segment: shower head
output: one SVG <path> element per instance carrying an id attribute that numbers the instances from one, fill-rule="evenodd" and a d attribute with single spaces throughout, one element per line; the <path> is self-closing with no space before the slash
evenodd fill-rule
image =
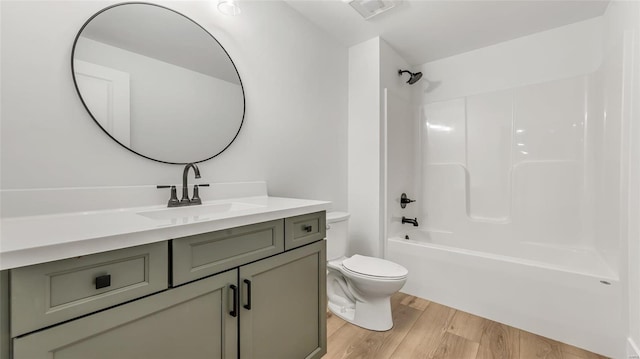
<path id="1" fill-rule="evenodd" d="M 410 74 L 410 79 L 406 82 L 411 85 L 414 84 L 420 80 L 422 76 L 422 73 L 420 72 L 413 73 L 407 70 L 398 70 L 398 74 L 401 76 L 403 73 L 407 73 Z"/>

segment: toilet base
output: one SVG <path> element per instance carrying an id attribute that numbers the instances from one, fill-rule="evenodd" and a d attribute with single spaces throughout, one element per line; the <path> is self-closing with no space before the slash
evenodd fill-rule
<path id="1" fill-rule="evenodd" d="M 328 309 L 335 315 L 344 320 L 348 322 L 353 323 L 355 316 L 355 309 L 342 306 L 339 305 L 331 302 L 329 302 L 328 305 Z"/>
<path id="2" fill-rule="evenodd" d="M 376 331 L 387 331 L 393 328 L 393 324 L 391 312 L 390 297 L 384 298 L 376 298 L 366 302 L 357 301 L 355 305 L 355 309 L 342 306 L 329 301 L 328 307 L 331 312 L 337 316 L 348 322 L 366 329 Z"/>

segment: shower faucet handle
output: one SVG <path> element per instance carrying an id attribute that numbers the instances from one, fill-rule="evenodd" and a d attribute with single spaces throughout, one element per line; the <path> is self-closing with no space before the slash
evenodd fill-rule
<path id="1" fill-rule="evenodd" d="M 401 207 L 401 208 L 405 208 L 408 203 L 416 202 L 416 200 L 409 199 L 406 194 L 407 193 L 402 193 L 400 201 Z"/>

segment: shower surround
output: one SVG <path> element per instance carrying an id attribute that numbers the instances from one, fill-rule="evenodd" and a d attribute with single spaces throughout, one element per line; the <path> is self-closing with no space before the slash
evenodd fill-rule
<path id="1" fill-rule="evenodd" d="M 624 314 L 626 269 L 624 224 L 627 189 L 624 178 L 628 156 L 630 116 L 625 115 L 630 90 L 638 65 L 632 62 L 640 37 L 624 30 L 619 21 L 624 11 L 617 3 L 604 16 L 510 41 L 422 65 L 423 83 L 414 100 L 408 100 L 389 90 L 385 92 L 386 132 L 386 230 L 385 257 L 408 268 L 410 275 L 403 291 L 613 357 L 623 357 L 626 319 Z M 402 210 L 398 204 L 402 191 L 419 200 Z M 417 217 L 420 229 L 399 223 L 402 216 Z"/>
<path id="2" fill-rule="evenodd" d="M 595 109 L 589 112 L 590 75 L 576 77 L 423 105 L 422 170 L 422 195 L 421 208 L 422 228 L 429 234 L 455 243 L 462 238 L 485 238 L 497 247 L 512 247 L 515 243 L 532 248 L 514 252 L 515 256 L 527 258 L 536 247 L 546 248 L 576 256 L 588 253 L 600 269 L 599 275 L 611 279 L 615 274 L 603 256 L 593 255 L 596 250 L 593 210 L 596 174 L 587 153 L 591 144 L 586 144 L 587 128 L 595 118 Z"/>

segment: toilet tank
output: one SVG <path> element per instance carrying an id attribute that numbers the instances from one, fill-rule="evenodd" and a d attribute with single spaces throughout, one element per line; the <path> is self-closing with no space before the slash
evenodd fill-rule
<path id="1" fill-rule="evenodd" d="M 348 247 L 348 221 L 350 214 L 345 212 L 328 212 L 326 216 L 327 230 L 326 229 L 327 251 L 327 260 L 331 260 L 345 256 L 346 256 Z"/>

